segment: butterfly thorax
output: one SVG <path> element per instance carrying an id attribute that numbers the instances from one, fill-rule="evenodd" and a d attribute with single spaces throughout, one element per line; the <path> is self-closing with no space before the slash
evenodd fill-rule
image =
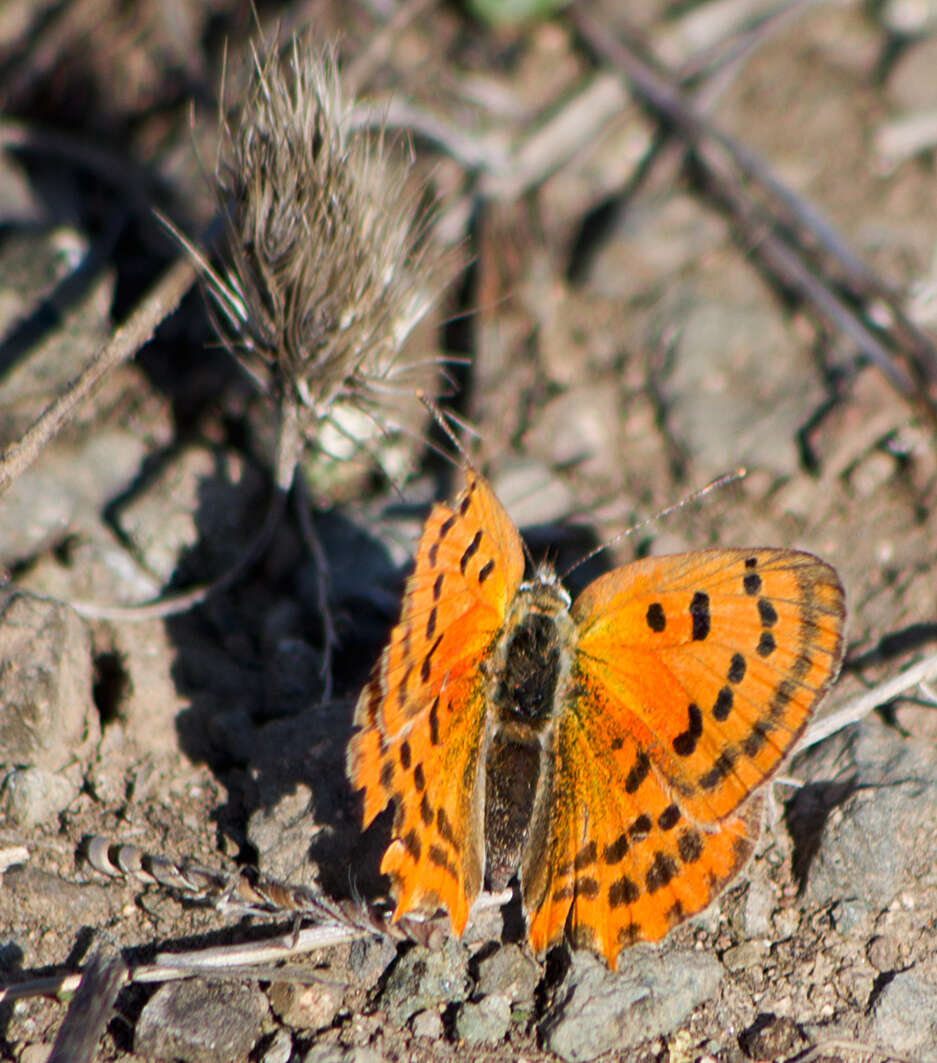
<path id="1" fill-rule="evenodd" d="M 520 586 L 497 644 L 489 674 L 488 701 L 492 730 L 486 761 L 485 810 L 485 841 L 488 880 L 492 889 L 503 889 L 519 868 L 529 833 L 538 792 L 549 775 L 553 717 L 568 678 L 570 650 L 575 641 L 575 629 L 569 614 L 570 598 L 550 569 L 540 569 L 534 579 Z"/>

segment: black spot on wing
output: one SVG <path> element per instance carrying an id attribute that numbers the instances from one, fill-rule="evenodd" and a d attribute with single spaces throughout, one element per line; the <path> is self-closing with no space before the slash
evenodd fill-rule
<path id="1" fill-rule="evenodd" d="M 457 870 L 449 859 L 445 851 L 440 846 L 433 844 L 428 851 L 428 857 L 431 863 L 448 873 L 453 879 L 458 880 L 458 875 Z"/>
<path id="2" fill-rule="evenodd" d="M 390 791 L 392 787 L 394 775 L 394 768 L 393 763 L 389 760 L 385 760 L 381 767 L 380 776 L 380 782 L 385 791 Z"/>
<path id="3" fill-rule="evenodd" d="M 482 536 L 482 531 L 478 530 L 460 558 L 460 571 L 464 577 L 469 563 L 480 547 Z"/>
<path id="4" fill-rule="evenodd" d="M 609 906 L 613 908 L 633 903 L 640 897 L 640 888 L 627 876 L 623 876 L 610 885 L 608 893 Z"/>
<path id="5" fill-rule="evenodd" d="M 459 847 L 450 821 L 443 807 L 439 807 L 436 818 L 438 831 L 440 835 L 454 850 L 458 851 Z"/>
<path id="6" fill-rule="evenodd" d="M 646 885 L 649 893 L 653 893 L 665 887 L 676 877 L 678 870 L 674 861 L 667 853 L 657 852 L 651 866 L 646 873 L 645 878 Z"/>
<path id="7" fill-rule="evenodd" d="M 605 846 L 603 853 L 603 860 L 608 865 L 616 864 L 622 860 L 629 850 L 630 844 L 627 832 L 622 832 L 613 842 Z"/>
<path id="8" fill-rule="evenodd" d="M 727 719 L 731 711 L 733 705 L 734 697 L 731 687 L 727 686 L 723 686 L 718 693 L 712 711 L 714 719 L 721 722 Z"/>
<path id="9" fill-rule="evenodd" d="M 733 746 L 729 746 L 718 757 L 711 768 L 699 778 L 699 785 L 706 790 L 710 790 L 714 788 L 731 773 L 738 758 L 738 750 Z"/>
<path id="10" fill-rule="evenodd" d="M 672 741 L 672 747 L 677 754 L 682 757 L 690 756 L 695 751 L 697 743 L 702 734 L 703 728 L 702 714 L 698 706 L 694 703 L 690 703 L 688 707 L 688 722 L 687 729 L 676 736 Z"/>
<path id="11" fill-rule="evenodd" d="M 675 804 L 671 804 L 661 812 L 658 818 L 658 827 L 663 831 L 668 831 L 674 828 L 681 818 L 680 810 Z"/>
<path id="12" fill-rule="evenodd" d="M 710 600 L 707 593 L 698 591 L 694 595 L 690 605 L 690 612 L 692 620 L 692 640 L 697 641 L 705 640 L 709 635 L 711 626 L 710 611 Z"/>
<path id="13" fill-rule="evenodd" d="M 646 814 L 640 814 L 628 828 L 629 835 L 633 838 L 642 838 L 647 836 L 650 832 L 652 828 L 652 823 L 650 817 Z"/>
<path id="14" fill-rule="evenodd" d="M 692 863 L 698 860 L 702 854 L 703 845 L 700 834 L 695 829 L 686 829 L 679 834 L 677 841 L 677 847 L 680 858 L 684 863 Z"/>
<path id="15" fill-rule="evenodd" d="M 438 715 L 439 703 L 439 698 L 437 695 L 431 707 L 428 718 L 430 730 L 430 740 L 433 745 L 438 745 L 440 740 L 439 733 L 439 719 Z"/>
<path id="16" fill-rule="evenodd" d="M 597 849 L 595 841 L 593 840 L 585 844 L 574 857 L 573 866 L 576 871 L 583 870 L 596 862 L 597 858 Z"/>
<path id="17" fill-rule="evenodd" d="M 405 849 L 415 863 L 420 861 L 422 851 L 419 839 L 415 830 L 411 829 L 401 840 Z"/>
<path id="18" fill-rule="evenodd" d="M 625 780 L 625 789 L 628 794 L 634 794 L 640 787 L 650 772 L 650 762 L 646 754 L 639 753 Z"/>
<path id="19" fill-rule="evenodd" d="M 439 646 L 443 638 L 443 633 L 438 635 L 425 656 L 421 666 L 421 679 L 424 683 L 428 681 L 430 675 L 432 658 Z"/>
<path id="20" fill-rule="evenodd" d="M 776 641 L 774 636 L 770 630 L 764 629 L 761 634 L 756 651 L 762 658 L 766 658 L 772 654 L 776 648 Z"/>

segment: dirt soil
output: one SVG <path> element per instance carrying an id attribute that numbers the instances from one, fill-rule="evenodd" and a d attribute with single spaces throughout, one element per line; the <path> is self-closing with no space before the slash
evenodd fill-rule
<path id="1" fill-rule="evenodd" d="M 234 108 L 254 40 L 311 29 L 317 42 L 333 41 L 361 99 L 405 130 L 389 136 L 416 184 L 443 203 L 438 234 L 462 264 L 400 357 L 449 360 L 449 391 L 476 434 L 466 441 L 534 551 L 562 568 L 740 464 L 748 477 L 649 523 L 574 574 L 573 586 L 637 555 L 730 545 L 799 547 L 817 553 L 838 569 L 848 599 L 847 662 L 821 717 L 933 654 L 937 637 L 935 377 L 916 369 L 886 301 L 848 284 L 825 258 L 815 270 L 890 353 L 891 374 L 764 263 L 761 227 L 745 229 L 610 62 L 586 44 L 572 10 L 504 27 L 477 21 L 457 3 L 316 2 L 262 5 L 259 31 L 245 5 L 31 1 L 1 13 L 0 444 L 12 444 L 136 307 L 180 250 L 151 212 L 154 206 L 184 233 L 201 233 L 216 208 L 212 186 L 223 63 Z M 453 489 L 452 464 L 436 454 L 412 391 L 385 399 L 377 420 L 418 419 L 412 436 L 373 436 L 349 458 L 322 444 L 305 457 L 307 499 L 293 497 L 270 546 L 247 574 L 194 610 L 163 620 L 86 619 L 61 602 L 134 604 L 225 572 L 265 518 L 279 411 L 218 341 L 208 303 L 195 288 L 135 359 L 117 368 L 0 500 L 0 563 L 7 577 L 0 632 L 0 984 L 75 972 L 103 941 L 139 964 L 162 952 L 229 944 L 292 930 L 292 919 L 230 919 L 179 894 L 98 873 L 81 856 L 91 835 L 228 873 L 245 866 L 338 899 L 387 893 L 377 869 L 388 823 L 361 835 L 359 801 L 343 775 L 354 704 L 396 616 L 408 562 L 429 503 Z M 937 802 L 929 775 L 937 723 L 931 689 L 914 686 L 884 695 L 885 708 L 782 769 L 798 784 L 772 784 L 765 833 L 743 877 L 702 917 L 678 928 L 657 952 L 692 950 L 719 960 L 718 983 L 672 1027 L 649 1025 L 635 1044 L 608 1043 L 609 1060 L 812 1059 L 937 1058 L 937 1031 L 906 1028 L 937 995 L 937 884 L 924 858 L 937 839 Z M 738 40 L 730 4 L 634 4 L 629 24 L 614 2 L 587 5 L 592 22 L 675 71 L 705 71 L 683 85 L 717 126 L 752 151 L 833 227 L 925 334 L 937 324 L 937 200 L 932 146 L 903 147 L 902 131 L 937 100 L 937 9 L 852 2 L 802 4 L 764 27 L 753 46 L 712 71 L 702 61 L 719 42 Z M 565 946 L 538 964 L 531 999 L 513 998 L 502 1031 L 473 1040 L 464 1001 L 483 1002 L 477 963 L 518 937 L 510 914 L 481 924 L 450 962 L 472 982 L 461 994 L 443 992 L 394 1025 L 393 942 L 337 946 L 294 959 L 319 978 L 313 1004 L 273 977 L 239 980 L 259 1016 L 241 1054 L 255 1060 L 555 1059 L 545 1022 L 574 966 Z M 45 1060 L 67 1009 L 53 994 L 0 1003 L 0 1059 Z M 157 986 L 122 989 L 96 1058 L 146 1058 L 141 1018 Z M 337 641 L 326 690 L 322 570 L 308 551 L 297 510 L 307 504 L 327 568 L 328 613 Z M 845 867 L 850 823 L 869 857 Z M 179 1058 L 215 1059 L 210 1050 L 176 1051 Z M 449 131 L 427 136 L 427 115 Z"/>

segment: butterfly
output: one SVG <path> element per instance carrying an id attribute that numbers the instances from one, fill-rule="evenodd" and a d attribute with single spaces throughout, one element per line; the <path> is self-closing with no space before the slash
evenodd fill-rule
<path id="1" fill-rule="evenodd" d="M 350 781 L 363 795 L 363 823 L 366 828 L 390 802 L 395 808 L 391 839 L 381 862 L 396 900 L 394 918 L 446 909 L 455 934 L 463 933 L 471 905 L 485 884 L 500 891 L 517 875 L 530 945 L 539 954 L 564 939 L 602 955 L 612 969 L 623 946 L 661 939 L 673 926 L 706 908 L 746 864 L 760 833 L 762 801 L 757 789 L 773 775 L 837 675 L 843 651 L 844 593 L 834 569 L 811 554 L 783 549 L 714 549 L 641 559 L 598 577 L 572 601 L 551 567 L 541 565 L 527 581 L 521 536 L 485 478 L 468 465 L 465 487 L 453 505 L 435 504 L 422 532 L 398 622 L 357 703 L 346 763 Z"/>

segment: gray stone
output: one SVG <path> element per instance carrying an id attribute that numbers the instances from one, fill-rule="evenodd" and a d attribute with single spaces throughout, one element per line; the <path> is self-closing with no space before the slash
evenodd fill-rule
<path id="1" fill-rule="evenodd" d="M 56 816 L 65 809 L 78 794 L 82 785 L 81 772 L 73 770 L 60 773 L 50 772 L 34 767 L 12 769 L 7 775 L 0 790 L 0 822 L 22 828 L 33 827 L 55 821 Z"/>
<path id="2" fill-rule="evenodd" d="M 869 1042 L 889 1047 L 888 1052 L 917 1060 L 932 1060 L 937 1052 L 937 987 L 917 970 L 913 968 L 896 974 L 881 990 L 874 1004 L 869 1022 Z"/>
<path id="3" fill-rule="evenodd" d="M 465 950 L 455 938 L 447 938 L 440 950 L 431 950 L 422 946 L 413 947 L 400 958 L 390 973 L 377 1004 L 387 1012 L 389 1021 L 397 1027 L 403 1027 L 409 1018 L 417 1012 L 443 1004 L 466 1000 L 470 987 Z"/>
<path id="4" fill-rule="evenodd" d="M 937 750 L 903 738 L 874 718 L 858 724 L 838 756 L 837 777 L 851 780 L 851 791 L 826 815 L 806 876 L 806 896 L 812 904 L 822 905 L 854 899 L 873 913 L 886 908 L 905 889 L 937 884 Z"/>
<path id="5" fill-rule="evenodd" d="M 722 957 L 723 965 L 730 971 L 737 971 L 749 969 L 761 964 L 767 955 L 767 943 L 761 940 L 752 940 L 743 942 L 726 950 Z"/>
<path id="6" fill-rule="evenodd" d="M 349 949 L 348 966 L 352 976 L 353 983 L 358 989 L 366 991 L 373 988 L 396 957 L 396 947 L 392 939 L 387 936 L 358 938 L 352 942 Z"/>
<path id="7" fill-rule="evenodd" d="M 18 438 L 44 407 L 86 364 L 90 352 L 109 336 L 114 277 L 112 270 L 98 270 L 79 285 L 69 284 L 89 250 L 88 237 L 76 230 L 59 227 L 19 230 L 15 226 L 7 228 L 0 252 L 0 330 L 5 346 L 0 407 L 0 447 Z M 89 416 L 86 410 L 78 410 L 78 419 Z M 63 298 L 63 286 L 68 289 L 68 298 Z M 9 542 L 0 533 L 0 543 Z"/>
<path id="8" fill-rule="evenodd" d="M 247 837 L 258 853 L 260 864 L 265 874 L 300 885 L 316 885 L 318 868 L 308 857 L 309 840 L 315 824 L 315 809 L 314 796 L 310 788 L 302 782 L 294 782 L 286 793 L 282 793 L 268 804 L 260 807 L 248 819 Z M 284 774 L 283 779 L 294 779 L 295 775 Z M 263 748 L 261 735 L 256 748 Z"/>
<path id="9" fill-rule="evenodd" d="M 517 945 L 508 943 L 477 962 L 476 992 L 482 996 L 501 996 L 512 1002 L 526 1002 L 532 1000 L 541 976 L 540 968 L 534 960 Z"/>
<path id="10" fill-rule="evenodd" d="M 261 1035 L 268 1010 L 266 999 L 258 988 L 238 983 L 196 979 L 169 983 L 160 988 L 143 1008 L 135 1030 L 134 1053 L 160 1060 L 182 1060 L 186 1063 L 229 1063 L 245 1059 Z"/>
<path id="11" fill-rule="evenodd" d="M 26 1044 L 19 1056 L 19 1063 L 47 1063 L 55 1045 L 51 1042 Z"/>
<path id="12" fill-rule="evenodd" d="M 292 1055 L 293 1047 L 292 1037 L 287 1030 L 281 1027 L 274 1034 L 260 1059 L 260 1063 L 288 1063 Z"/>
<path id="13" fill-rule="evenodd" d="M 902 50 L 888 75 L 887 92 L 891 103 L 897 110 L 928 111 L 934 107 L 934 81 L 933 74 L 937 60 L 937 39 L 932 35 L 911 43 Z"/>
<path id="14" fill-rule="evenodd" d="M 624 953 L 618 971 L 609 971 L 601 961 L 585 951 L 574 953 L 571 966 L 555 995 L 555 1001 L 538 1028 L 545 1047 L 570 1063 L 593 1059 L 610 1050 L 625 1050 L 651 1038 L 668 1035 L 681 1024 L 695 1007 L 707 1000 L 716 992 L 725 970 L 715 957 L 707 953 L 692 951 L 659 952 L 651 948 L 635 947 Z"/>
<path id="15" fill-rule="evenodd" d="M 414 1036 L 436 1040 L 442 1038 L 444 1034 L 444 1025 L 438 1010 L 433 1009 L 418 1012 L 410 1019 L 410 1027 Z"/>
<path id="16" fill-rule="evenodd" d="M 465 1003 L 460 1008 L 456 1017 L 455 1028 L 459 1039 L 469 1044 L 492 1044 L 503 1040 L 507 1033 L 511 1022 L 511 1009 L 509 1001 L 503 996 L 493 995 L 484 997 L 478 1002 Z"/>
<path id="17" fill-rule="evenodd" d="M 902 38 L 908 38 L 924 35 L 933 27 L 937 25 L 937 0 L 886 0 L 881 9 L 879 16 L 883 24 L 894 34 Z"/>
<path id="18" fill-rule="evenodd" d="M 870 964 L 879 972 L 887 972 L 895 970 L 899 966 L 900 960 L 899 943 L 892 935 L 885 934 L 876 936 L 868 943 L 867 956 Z"/>
<path id="19" fill-rule="evenodd" d="M 114 894 L 111 885 L 94 882 L 79 884 L 26 864 L 9 867 L 4 873 L 0 895 L 0 927 L 7 929 L 27 925 L 47 927 L 76 926 L 103 926 L 114 916 Z"/>
<path id="20" fill-rule="evenodd" d="M 749 1058 L 756 1060 L 787 1059 L 801 1052 L 809 1043 L 807 1038 L 796 1022 L 789 1017 L 778 1017 L 772 1014 L 764 1014 L 759 1016 L 755 1023 L 740 1035 L 739 1042 L 742 1049 Z"/>
<path id="21" fill-rule="evenodd" d="M 331 1026 L 344 1001 L 344 986 L 318 981 L 307 985 L 294 982 L 274 982 L 266 992 L 274 1011 L 285 1024 L 294 1028 L 315 1032 Z"/>
<path id="22" fill-rule="evenodd" d="M 99 736 L 99 720 L 93 704 L 90 638 L 84 622 L 67 606 L 26 593 L 15 591 L 0 595 L 0 674 L 4 691 L 0 704 L 0 753 L 3 763 L 37 767 L 55 772 L 88 751 Z"/>
<path id="23" fill-rule="evenodd" d="M 756 877 L 749 882 L 742 911 L 742 928 L 745 938 L 761 938 L 771 936 L 773 929 L 771 917 L 777 905 L 775 893 L 770 883 Z"/>
<path id="24" fill-rule="evenodd" d="M 853 935 L 858 936 L 864 936 L 865 928 L 869 918 L 869 908 L 860 898 L 849 898 L 843 901 L 835 903 L 832 908 L 831 913 L 834 925 L 839 933 L 845 936 Z"/>

